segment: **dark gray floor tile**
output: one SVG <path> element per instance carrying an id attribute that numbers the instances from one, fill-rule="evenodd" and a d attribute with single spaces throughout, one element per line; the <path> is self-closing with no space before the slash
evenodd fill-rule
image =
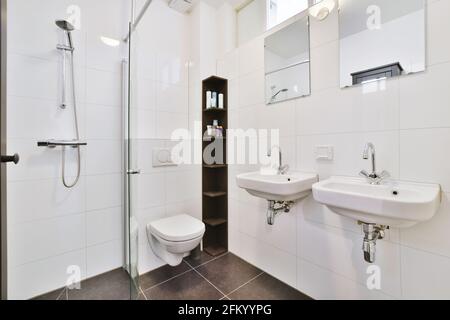
<path id="1" fill-rule="evenodd" d="M 136 300 L 147 300 L 145 296 L 141 293 L 140 293 L 137 298 Z"/>
<path id="2" fill-rule="evenodd" d="M 210 255 L 203 251 L 199 251 L 198 253 L 192 254 L 189 257 L 185 258 L 185 261 L 194 268 L 214 259 L 214 257 Z"/>
<path id="3" fill-rule="evenodd" d="M 218 300 L 224 296 L 196 272 L 193 270 L 180 276 L 145 291 L 145 294 L 149 300 Z"/>
<path id="4" fill-rule="evenodd" d="M 74 289 L 68 291 L 69 300 L 130 300 L 130 279 L 128 273 L 122 269 L 112 271 L 81 282 L 81 290 Z"/>
<path id="5" fill-rule="evenodd" d="M 311 300 L 311 298 L 305 295 L 275 278 L 265 273 L 264 273 L 241 288 L 229 295 L 230 300 Z"/>
<path id="6" fill-rule="evenodd" d="M 233 254 L 229 253 L 198 268 L 198 271 L 225 294 L 227 294 L 236 289 L 262 272 L 261 270 L 251 265 Z"/>
<path id="7" fill-rule="evenodd" d="M 166 265 L 140 276 L 139 282 L 141 289 L 145 291 L 151 287 L 163 282 L 191 269 L 184 261 L 179 266 L 173 267 Z"/>
<path id="8" fill-rule="evenodd" d="M 67 296 L 65 292 L 65 288 L 61 288 L 61 289 L 56 290 L 36 297 L 31 300 L 66 300 L 67 298 Z"/>

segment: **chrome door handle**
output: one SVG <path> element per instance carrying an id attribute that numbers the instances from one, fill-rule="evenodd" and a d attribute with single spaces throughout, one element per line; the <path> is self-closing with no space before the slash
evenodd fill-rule
<path id="1" fill-rule="evenodd" d="M 137 169 L 133 169 L 135 170 L 129 170 L 128 169 L 127 174 L 132 175 L 136 175 L 141 173 L 141 170 Z"/>
<path id="2" fill-rule="evenodd" d="M 1 162 L 3 163 L 12 162 L 15 164 L 18 164 L 20 159 L 19 155 L 17 153 L 11 156 L 5 155 L 4 157 L 2 154 L 1 158 Z"/>

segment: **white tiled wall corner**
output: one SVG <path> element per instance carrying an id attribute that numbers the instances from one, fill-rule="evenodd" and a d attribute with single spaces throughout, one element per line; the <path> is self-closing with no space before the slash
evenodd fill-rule
<path id="1" fill-rule="evenodd" d="M 289 227 L 281 239 L 262 227 L 266 209 L 263 204 L 240 189 L 230 187 L 230 224 L 229 241 L 232 252 L 287 282 L 291 273 L 287 269 L 280 271 L 278 261 L 267 259 L 270 254 L 291 252 L 291 242 L 296 242 L 297 251 L 293 254 L 297 259 L 297 288 L 316 299 L 446 298 L 449 286 L 445 269 L 450 255 L 446 239 L 446 227 L 450 220 L 448 213 L 448 196 L 450 169 L 447 164 L 450 126 L 447 108 L 450 101 L 445 79 L 448 73 L 450 58 L 448 42 L 442 41 L 441 30 L 447 30 L 446 12 L 450 2 L 443 0 L 429 0 L 427 12 L 427 25 L 428 66 L 425 72 L 357 87 L 339 89 L 339 72 L 338 13 L 336 9 L 324 22 L 311 19 L 311 60 L 312 95 L 292 101 L 295 121 L 291 121 L 292 109 L 281 104 L 269 107 L 264 104 L 264 74 L 257 69 L 264 60 L 261 36 L 218 61 L 219 73 L 232 76 L 236 71 L 236 53 L 238 57 L 237 77 L 232 79 L 229 90 L 230 97 L 237 97 L 230 111 L 230 126 L 243 129 L 272 127 L 281 129 L 283 155 L 292 168 L 308 172 L 317 172 L 322 180 L 334 175 L 357 176 L 360 170 L 367 169 L 370 164 L 361 158 L 364 143 L 371 141 L 376 147 L 378 168 L 388 170 L 395 179 L 439 183 L 444 190 L 442 208 L 432 220 L 404 230 L 390 229 L 385 240 L 378 241 L 377 263 L 382 269 L 382 291 L 370 291 L 365 287 L 367 265 L 363 260 L 361 247 L 363 237 L 360 227 L 352 220 L 336 215 L 309 197 L 296 206 L 296 227 L 293 233 Z M 315 159 L 315 148 L 319 145 L 330 145 L 334 147 L 334 161 L 319 161 Z M 235 175 L 256 169 L 244 167 L 230 171 L 229 184 L 235 184 Z M 248 57 L 250 47 L 254 53 L 251 62 Z"/>
<path id="2" fill-rule="evenodd" d="M 65 286 L 68 276 L 69 268 L 79 267 L 81 279 L 86 279 L 86 249 L 82 250 L 68 252 L 62 255 L 54 256 L 50 258 L 19 266 L 14 268 L 10 268 L 9 281 L 9 290 L 8 292 L 9 298 L 14 300 L 25 299 L 43 294 Z"/>
<path id="3" fill-rule="evenodd" d="M 124 264 L 124 243 L 122 239 L 111 241 L 89 247 L 88 246 L 86 250 L 87 272 L 87 279 L 103 273 L 122 267 Z"/>

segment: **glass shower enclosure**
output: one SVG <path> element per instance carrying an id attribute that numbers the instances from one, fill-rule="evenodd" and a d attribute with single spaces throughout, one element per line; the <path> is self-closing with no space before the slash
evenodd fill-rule
<path id="1" fill-rule="evenodd" d="M 130 277 L 130 299 L 138 299 L 140 293 L 139 284 L 139 272 L 138 268 L 139 246 L 139 226 L 137 216 L 138 191 L 140 172 L 138 158 L 138 145 L 140 137 L 138 111 L 139 106 L 136 97 L 138 77 L 138 59 L 139 33 L 137 26 L 153 0 L 148 0 L 139 8 L 136 7 L 136 1 L 132 1 L 132 9 L 131 20 L 129 24 L 128 35 L 126 39 L 127 45 L 127 58 L 123 61 L 124 97 L 123 132 L 124 141 L 123 145 L 124 165 L 124 192 L 125 244 L 125 267 Z M 135 12 L 139 12 L 136 16 Z"/>

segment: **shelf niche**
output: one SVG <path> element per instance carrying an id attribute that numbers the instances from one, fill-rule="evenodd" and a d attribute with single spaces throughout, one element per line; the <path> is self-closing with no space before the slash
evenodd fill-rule
<path id="1" fill-rule="evenodd" d="M 212 125 L 214 120 L 218 120 L 219 126 L 223 126 L 222 148 L 219 152 L 223 154 L 224 163 L 215 163 L 211 164 L 203 163 L 202 174 L 202 219 L 206 226 L 206 231 L 203 240 L 203 250 L 213 256 L 218 256 L 228 251 L 228 167 L 226 163 L 226 131 L 228 127 L 228 80 L 216 76 L 212 76 L 202 81 L 202 121 L 203 133 L 206 133 L 208 125 Z M 216 92 L 224 95 L 224 109 L 215 108 L 211 109 L 206 109 L 206 91 Z M 204 138 L 202 151 L 210 144 L 215 142 L 216 139 Z"/>

